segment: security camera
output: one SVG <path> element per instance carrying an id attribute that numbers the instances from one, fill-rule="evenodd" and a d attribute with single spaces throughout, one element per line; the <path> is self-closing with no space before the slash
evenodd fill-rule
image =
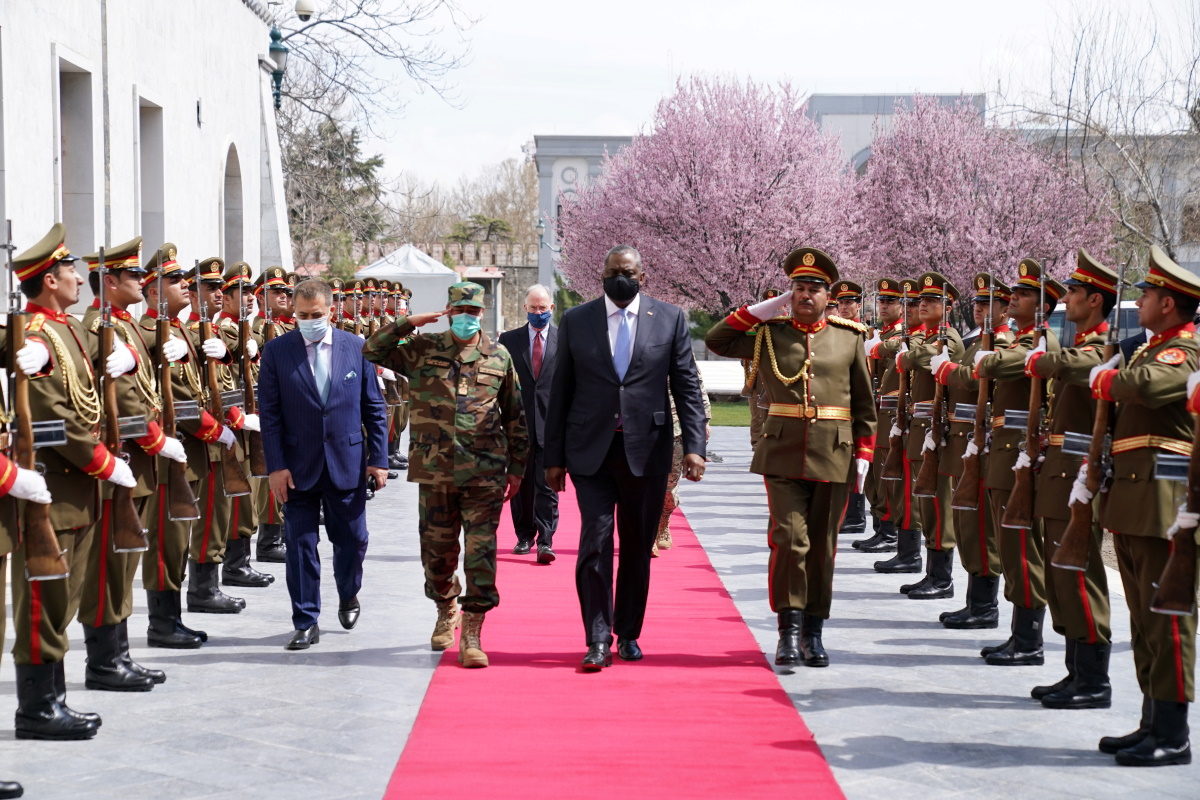
<path id="1" fill-rule="evenodd" d="M 306 22 L 316 13 L 316 5 L 314 0 L 297 0 L 294 10 L 300 20 Z"/>

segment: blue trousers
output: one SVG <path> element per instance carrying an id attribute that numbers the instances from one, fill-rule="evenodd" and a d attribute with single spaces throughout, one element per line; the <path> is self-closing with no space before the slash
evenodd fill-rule
<path id="1" fill-rule="evenodd" d="M 323 506 L 326 534 L 333 547 L 334 575 L 340 601 L 348 601 L 356 597 L 362 585 L 363 565 L 368 543 L 368 534 L 365 518 L 366 482 L 351 490 L 341 490 L 332 485 L 325 470 L 316 485 L 305 491 L 290 489 L 285 507 L 286 579 L 292 605 L 292 619 L 296 630 L 306 629 L 316 623 L 321 610 L 320 577 L 321 569 L 317 546 L 320 511 Z"/>

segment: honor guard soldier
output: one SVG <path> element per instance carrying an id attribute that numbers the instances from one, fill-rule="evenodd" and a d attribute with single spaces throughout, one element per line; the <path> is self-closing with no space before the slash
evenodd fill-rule
<path id="1" fill-rule="evenodd" d="M 251 266 L 242 260 L 228 268 L 223 275 L 221 312 L 215 320 L 234 355 L 233 365 L 221 367 L 222 390 L 231 391 L 240 387 L 243 393 L 254 391 L 254 384 L 243 386 L 242 360 L 249 359 L 251 363 L 251 377 L 256 380 L 258 355 L 262 346 L 261 327 L 256 335 L 251 325 L 242 351 L 240 329 L 242 319 L 250 319 L 254 305 L 254 285 L 251 278 Z M 226 551 L 221 570 L 221 582 L 229 586 L 262 588 L 274 583 L 274 576 L 257 570 L 251 564 L 251 540 L 259 526 L 255 495 L 265 481 L 264 477 L 250 475 L 249 459 L 245 459 L 246 476 L 251 486 L 251 493 L 232 498 Z M 230 409 L 231 429 L 257 432 L 260 426 L 257 416 Z"/>
<path id="2" fill-rule="evenodd" d="M 902 332 L 903 305 L 900 282 L 893 278 L 885 277 L 876 282 L 876 318 L 877 328 L 864 345 L 872 378 L 877 411 L 877 431 L 890 431 L 893 422 L 895 398 L 898 394 L 898 374 L 895 369 L 894 359 L 883 359 L 871 357 L 878 346 L 890 340 L 898 340 Z M 892 552 L 896 550 L 897 532 L 895 523 L 897 515 L 893 508 L 886 483 L 882 481 L 881 470 L 887 455 L 888 437 L 877 437 L 875 454 L 865 485 L 865 495 L 870 504 L 875 533 L 870 538 L 852 541 L 852 547 L 863 552 Z"/>
<path id="3" fill-rule="evenodd" d="M 909 461 L 914 471 L 914 494 L 920 507 L 926 551 L 926 575 L 918 583 L 901 585 L 900 592 L 912 599 L 939 599 L 953 596 L 953 554 L 955 543 L 955 531 L 950 510 L 952 490 L 951 475 L 941 468 L 940 457 L 945 435 L 948 404 L 945 400 L 945 387 L 940 387 L 932 374 L 932 359 L 938 355 L 947 355 L 953 360 L 960 358 L 964 350 L 960 334 L 950 324 L 948 316 L 958 298 L 958 289 L 938 272 L 925 272 L 919 279 L 919 312 L 924 332 L 923 339 L 897 355 L 898 368 L 909 373 L 909 388 L 913 411 L 906 444 Z"/>
<path id="4" fill-rule="evenodd" d="M 407 454 L 401 447 L 401 436 L 408 426 L 410 418 L 411 408 L 410 381 L 404 375 L 397 375 L 396 386 L 399 402 L 395 408 L 393 425 L 394 433 L 394 450 L 389 457 L 389 467 L 398 470 L 407 470 L 409 462 Z M 394 296 L 394 321 L 409 313 L 409 302 L 413 295 L 411 290 L 396 281 Z"/>
<path id="5" fill-rule="evenodd" d="M 913 470 L 908 455 L 907 443 L 901 421 L 910 419 L 911 386 L 906 375 L 902 389 L 896 357 L 902 349 L 923 340 L 924 330 L 920 317 L 918 280 L 902 279 L 900 283 L 904 317 L 901 334 L 877 343 L 867 342 L 871 347 L 870 358 L 884 361 L 885 369 L 882 385 L 896 395 L 895 412 L 888 432 L 887 459 L 882 461 L 881 476 L 890 501 L 897 533 L 896 555 L 889 559 L 875 562 L 872 568 L 880 573 L 915 573 L 921 571 L 921 553 L 923 538 L 920 509 L 912 494 Z M 887 466 L 896 464 L 895 474 L 888 474 Z M 899 449 L 892 453 L 892 447 Z"/>
<path id="6" fill-rule="evenodd" d="M 1048 446 L 1036 480 L 1034 515 L 1042 520 L 1044 531 L 1044 555 L 1051 562 L 1069 524 L 1072 489 L 1085 457 L 1064 451 L 1064 438 L 1072 434 L 1092 436 L 1095 405 L 1088 382 L 1091 370 L 1104 361 L 1103 350 L 1109 325 L 1106 319 L 1116 305 L 1118 276 L 1080 249 L 1075 270 L 1066 281 L 1065 316 L 1076 327 L 1073 342 L 1053 355 L 1037 348 L 1026 356 L 1026 373 L 1049 381 Z M 1093 516 L 1087 571 L 1073 572 L 1050 568 L 1045 571 L 1048 605 L 1054 630 L 1065 637 L 1066 677 L 1053 684 L 1035 687 L 1030 694 L 1048 708 L 1107 708 L 1112 704 L 1108 669 L 1111 646 L 1110 607 L 1106 574 L 1101 552 L 1102 532 Z"/>
<path id="7" fill-rule="evenodd" d="M 295 323 L 292 305 L 292 289 L 287 280 L 287 272 L 280 266 L 271 266 L 262 272 L 257 280 L 263 307 L 256 322 L 256 329 L 259 340 L 264 343 L 289 331 L 295 327 Z M 286 559 L 286 546 L 284 541 L 282 507 L 273 496 L 266 481 L 259 481 L 253 492 L 257 517 L 259 524 L 256 551 L 256 559 L 261 562 L 272 563 L 284 563 Z"/>
<path id="8" fill-rule="evenodd" d="M 344 329 L 342 325 L 344 296 L 345 298 L 344 283 L 343 279 L 334 277 L 327 281 L 331 289 L 332 295 L 332 318 L 334 326 L 340 329 Z"/>
<path id="9" fill-rule="evenodd" d="M 1139 729 L 1127 735 L 1101 738 L 1098 749 L 1115 755 L 1118 765 L 1153 766 L 1191 763 L 1187 705 L 1194 700 L 1196 615 L 1170 616 L 1150 612 L 1150 601 L 1170 552 L 1169 527 L 1188 489 L 1186 484 L 1155 477 L 1159 454 L 1192 454 L 1192 421 L 1186 407 L 1188 376 L 1197 369 L 1199 348 L 1193 321 L 1200 300 L 1200 277 L 1178 265 L 1157 247 L 1151 247 L 1147 276 L 1136 286 L 1144 291 L 1138 301 L 1139 324 L 1154 334 L 1119 370 L 1117 356 L 1091 370 L 1090 385 L 1095 395 L 1118 404 L 1112 438 L 1112 482 L 1101 519 L 1102 527 L 1111 531 L 1130 618 L 1135 671 L 1144 698 Z"/>
<path id="10" fill-rule="evenodd" d="M 1041 265 L 1032 258 L 1020 261 L 1008 312 L 1017 329 L 1010 343 L 991 352 L 980 350 L 975 353 L 975 375 L 993 380 L 993 432 L 985 479 L 999 540 L 1006 599 L 1013 605 L 1011 637 L 1003 644 L 982 648 L 981 655 L 989 665 L 1027 666 L 1044 664 L 1043 625 L 1046 605 L 1045 564 L 1041 523 L 1033 518 L 1028 528 L 1005 527 L 1004 516 L 1015 481 L 1014 469 L 1036 464 L 1038 454 L 1025 454 L 1021 449 L 1026 430 L 1006 427 L 1004 423 L 1006 411 L 1021 410 L 1040 415 L 1040 409 L 1030 409 L 1031 379 L 1025 372 L 1025 356 L 1038 345 L 1035 340 L 1044 340 L 1046 352 L 1057 353 L 1061 346 L 1050 329 L 1035 331 L 1037 321 L 1048 317 L 1067 290 L 1059 282 L 1044 277 Z M 1039 308 L 1044 293 L 1044 307 Z"/>
<path id="11" fill-rule="evenodd" d="M 831 292 L 837 308 L 836 315 L 842 318 L 861 323 L 861 309 L 863 297 L 863 288 L 853 281 L 839 280 Z M 856 534 L 864 532 L 866 527 L 866 518 L 865 497 L 863 493 L 851 491 L 840 534 Z"/>
<path id="12" fill-rule="evenodd" d="M 365 358 L 413 381 L 414 423 L 408 479 L 419 484 L 419 531 L 426 595 L 438 605 L 438 615 L 431 641 L 432 650 L 446 650 L 453 642 L 453 633 L 460 620 L 456 601 L 461 589 L 455 573 L 461 548 L 467 585 L 462 605 L 459 663 L 466 667 L 487 667 L 488 660 L 479 640 L 485 613 L 500 603 L 496 582 L 497 529 L 504 502 L 517 491 L 524 472 L 529 442 L 519 384 L 511 355 L 479 329 L 485 289 L 477 283 L 459 282 L 449 286 L 447 310 L 402 317 L 395 324 L 384 327 L 363 346 Z M 447 314 L 451 315 L 451 330 L 435 334 L 415 334 L 417 328 Z M 461 527 L 464 546 L 458 542 Z"/>
<path id="13" fill-rule="evenodd" d="M 65 241 L 65 228 L 57 222 L 37 244 L 13 258 L 12 265 L 26 298 L 26 344 L 16 355 L 17 366 L 30 377 L 28 385 L 31 418 L 34 422 L 62 420 L 65 428 L 65 443 L 36 451 L 54 501 L 49 510 L 50 522 L 70 569 L 68 578 L 29 581 L 22 547 L 13 552 L 13 613 L 16 636 L 13 650 L 16 672 L 18 708 L 14 719 L 17 739 L 81 739 L 93 737 L 101 723 L 98 715 L 78 713 L 67 706 L 64 659 L 69 646 L 67 627 L 79 608 L 87 568 L 85 536 L 99 515 L 99 480 L 131 488 L 137 484 L 131 469 L 99 441 L 101 403 L 93 365 L 99 356 L 97 342 L 67 310 L 78 300 L 81 279 Z"/>
<path id="14" fill-rule="evenodd" d="M 765 397 L 761 379 L 751 370 L 752 358 L 741 359 L 741 364 L 744 372 L 745 380 L 742 396 L 747 397 L 750 410 L 750 441 L 752 449 L 756 446 L 762 434 L 762 426 L 767 414 L 768 403 Z M 779 297 L 783 294 L 779 289 L 769 288 L 762 293 L 761 300 L 765 301 Z M 757 324 L 745 333 L 748 337 L 754 337 L 759 329 Z M 786 319 L 789 312 L 785 309 L 781 313 L 780 319 Z"/>
<path id="15" fill-rule="evenodd" d="M 973 375 L 974 355 L 981 349 L 995 349 L 1007 346 L 1013 339 L 1006 319 L 1012 291 L 988 273 L 978 273 L 974 279 L 973 315 L 976 328 L 964 340 L 965 351 L 955 360 L 948 355 L 934 357 L 931 362 L 936 380 L 946 387 L 952 410 L 948 440 L 940 457 L 943 469 L 954 478 L 955 490 L 951 505 L 959 557 L 968 577 L 966 604 L 960 610 L 939 614 L 939 621 L 949 629 L 985 629 L 998 627 L 998 593 L 1001 565 L 996 523 L 992 516 L 989 497 L 983 486 L 988 451 L 987 438 L 993 421 L 988 415 L 991 387 L 986 381 L 981 396 L 980 381 Z"/>
<path id="16" fill-rule="evenodd" d="M 829 661 L 822 642 L 823 622 L 830 614 L 836 536 L 852 481 L 862 483 L 874 452 L 875 410 L 863 341 L 866 328 L 859 323 L 824 314 L 831 286 L 839 278 L 834 260 L 818 249 L 805 247 L 792 251 L 782 265 L 792 284 L 791 293 L 736 310 L 707 333 L 706 343 L 712 352 L 728 357 L 753 359 L 753 373 L 761 377 L 769 403 L 761 439 L 755 449 L 750 470 L 765 477 L 771 519 L 769 573 L 770 605 L 778 616 L 779 640 L 774 663 L 783 666 L 827 666 Z M 790 304 L 791 319 L 775 319 Z M 745 334 L 758 324 L 759 330 L 753 338 Z"/>

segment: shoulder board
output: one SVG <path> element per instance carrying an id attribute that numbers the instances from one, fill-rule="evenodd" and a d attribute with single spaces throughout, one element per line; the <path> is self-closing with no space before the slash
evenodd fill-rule
<path id="1" fill-rule="evenodd" d="M 506 374 L 506 371 L 498 369 L 486 367 L 481 367 L 477 370 L 481 373 L 503 378 Z"/>
<path id="2" fill-rule="evenodd" d="M 44 327 L 45 321 L 45 316 L 39 313 L 34 315 L 29 321 L 26 326 L 26 331 L 39 331 Z"/>
<path id="3" fill-rule="evenodd" d="M 450 359 L 440 356 L 431 356 L 426 359 L 427 363 L 433 366 L 444 367 L 449 367 L 452 363 Z"/>
<path id="4" fill-rule="evenodd" d="M 102 322 L 102 318 L 100 315 L 96 315 L 92 320 L 90 325 L 88 327 L 89 332 L 96 333 L 98 332 L 101 326 Z"/>
<path id="5" fill-rule="evenodd" d="M 859 322 L 840 317 L 841 316 L 831 315 L 826 318 L 828 323 L 854 331 L 861 334 L 865 334 L 868 330 L 867 326 Z"/>

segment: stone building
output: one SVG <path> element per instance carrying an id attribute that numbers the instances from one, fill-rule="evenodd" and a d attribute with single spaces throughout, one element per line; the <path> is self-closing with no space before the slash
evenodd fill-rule
<path id="1" fill-rule="evenodd" d="M 537 244 L 494 242 L 437 242 L 414 244 L 417 248 L 439 261 L 460 272 L 464 279 L 480 282 L 487 291 L 488 312 L 485 316 L 485 327 L 491 332 L 501 332 L 525 323 L 525 314 L 522 308 L 525 290 L 531 285 L 539 282 L 538 249 Z M 547 285 L 553 289 L 553 282 Z"/>

